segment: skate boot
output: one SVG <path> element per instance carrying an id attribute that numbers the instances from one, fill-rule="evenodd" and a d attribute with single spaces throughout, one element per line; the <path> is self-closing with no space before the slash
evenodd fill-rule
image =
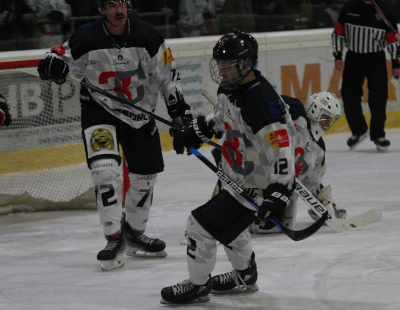
<path id="1" fill-rule="evenodd" d="M 126 244 L 126 249 L 125 254 L 129 256 L 139 256 L 141 257 L 146 256 L 147 253 L 151 254 L 155 254 L 156 257 L 166 257 L 167 255 L 166 251 L 164 250 L 166 246 L 165 242 L 159 239 L 151 238 L 147 237 L 141 232 L 134 232 L 127 222 L 124 229 Z"/>
<path id="2" fill-rule="evenodd" d="M 106 247 L 98 253 L 97 258 L 101 264 L 101 268 L 103 271 L 107 271 L 123 267 L 125 262 L 124 254 L 125 250 L 125 244 L 124 240 L 123 235 L 113 235 L 109 236 L 106 236 L 107 242 L 108 240 Z"/>
<path id="3" fill-rule="evenodd" d="M 257 268 L 255 260 L 255 255 L 253 251 L 251 258 L 250 265 L 247 269 L 240 271 L 234 269 L 230 272 L 225 273 L 212 277 L 211 282 L 212 287 L 211 292 L 213 294 L 231 294 L 246 293 L 256 291 L 259 289 L 256 283 L 258 276 Z"/>
<path id="4" fill-rule="evenodd" d="M 352 152 L 361 142 L 365 140 L 368 135 L 368 131 L 365 132 L 365 133 L 359 136 L 355 135 L 353 135 L 347 140 L 347 144 L 349 147 Z"/>
<path id="5" fill-rule="evenodd" d="M 160 303 L 165 304 L 177 304 L 194 303 L 205 302 L 210 300 L 209 294 L 211 290 L 211 280 L 209 280 L 203 285 L 196 285 L 192 283 L 188 278 L 187 280 L 172 286 L 163 288 L 161 292 L 162 300 L 161 298 Z"/>
<path id="6" fill-rule="evenodd" d="M 375 143 L 378 152 L 387 152 L 389 151 L 390 141 L 383 137 L 382 137 L 372 141 Z"/>

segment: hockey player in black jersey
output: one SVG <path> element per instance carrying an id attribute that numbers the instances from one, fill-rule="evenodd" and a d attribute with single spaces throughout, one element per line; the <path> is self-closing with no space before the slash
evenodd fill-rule
<path id="1" fill-rule="evenodd" d="M 255 257 L 250 240 L 250 234 L 247 228 L 257 217 L 268 223 L 268 217 L 271 213 L 280 221 L 293 192 L 295 175 L 293 141 L 288 131 L 288 127 L 281 113 L 278 96 L 270 83 L 255 68 L 258 55 L 258 43 L 251 35 L 241 32 L 225 34 L 214 47 L 210 68 L 212 79 L 222 87 L 228 90 L 231 94 L 219 93 L 218 102 L 213 111 L 207 117 L 200 116 L 180 129 L 173 132 L 174 148 L 178 154 L 183 152 L 185 146 L 200 147 L 204 139 L 223 134 L 221 170 L 241 188 L 259 193 L 253 198 L 262 205 L 258 211 L 228 186 L 208 202 L 192 211 L 187 222 L 187 260 L 189 272 L 189 279 L 175 285 L 164 288 L 161 292 L 161 303 L 187 303 L 208 301 L 210 292 L 216 294 L 258 291 L 257 280 L 258 275 Z M 217 241 L 221 242 L 234 270 L 217 276 L 211 277 L 216 261 Z"/>
<path id="2" fill-rule="evenodd" d="M 164 166 L 158 129 L 154 120 L 143 114 L 132 110 L 100 94 L 82 87 L 80 99 L 82 110 L 81 118 L 82 126 L 82 135 L 85 147 L 87 160 L 95 187 L 96 199 L 101 224 L 108 244 L 97 256 L 103 270 L 110 270 L 124 266 L 124 252 L 132 257 L 146 252 L 163 258 L 167 255 L 164 242 L 144 235 L 153 198 L 153 191 L 157 178 L 157 174 L 163 171 Z M 85 81 L 147 111 L 155 111 L 159 91 L 163 95 L 169 114 L 175 124 L 183 125 L 183 121 L 192 119 L 190 108 L 185 102 L 179 86 L 180 79 L 172 53 L 166 43 L 153 26 L 139 20 L 126 17 L 132 6 L 130 0 L 98 1 L 98 8 L 104 19 L 83 26 L 77 30 L 64 45 L 53 47 L 39 64 L 38 71 L 42 79 L 50 79 L 59 84 L 64 83 L 68 73 L 84 74 Z M 117 179 L 120 173 L 121 158 L 118 144 L 122 146 L 129 171 L 130 184 L 125 200 L 126 223 L 123 216 L 121 190 Z"/>
<path id="3" fill-rule="evenodd" d="M 6 98 L 0 94 L 0 127 L 4 126 L 8 126 L 11 124 L 12 118 L 12 114 L 10 113 Z"/>

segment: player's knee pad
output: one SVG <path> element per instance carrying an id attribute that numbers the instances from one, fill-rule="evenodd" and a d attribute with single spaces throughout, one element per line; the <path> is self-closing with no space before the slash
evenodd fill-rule
<path id="1" fill-rule="evenodd" d="M 116 160 L 114 159 L 105 158 L 96 160 L 91 163 L 91 176 L 95 187 L 97 203 L 98 207 L 107 207 L 113 205 L 121 204 L 121 190 L 117 180 L 120 174 L 119 166 Z"/>

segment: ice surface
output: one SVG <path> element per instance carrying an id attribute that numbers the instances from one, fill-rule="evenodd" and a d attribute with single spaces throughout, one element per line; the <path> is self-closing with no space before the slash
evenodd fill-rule
<path id="1" fill-rule="evenodd" d="M 106 272 L 101 271 L 95 255 L 106 245 L 96 211 L 59 211 L 12 214 L 0 217 L 0 310 L 59 310 L 68 309 L 99 310 L 128 309 L 132 310 L 159 309 L 167 307 L 159 303 L 161 289 L 188 278 L 185 246 L 179 244 L 183 239 L 186 221 L 191 210 L 207 201 L 210 197 L 217 177 L 194 156 L 178 156 L 169 151 L 165 156 L 166 169 L 159 177 L 156 186 L 153 206 L 146 234 L 163 239 L 167 244 L 168 257 L 147 259 L 126 257 L 126 264 L 122 269 Z M 353 152 L 349 152 L 346 143 L 349 134 L 326 135 L 327 155 L 327 170 L 323 184 L 332 186 L 333 198 L 338 207 L 347 209 L 349 217 L 376 207 L 383 212 L 383 219 L 377 223 L 340 234 L 333 232 L 326 226 L 310 238 L 296 243 L 283 234 L 265 235 L 253 235 L 253 243 L 259 274 L 259 291 L 253 294 L 230 296 L 212 296 L 208 303 L 178 306 L 182 309 L 222 309 L 318 310 L 400 310 L 400 129 L 387 130 L 387 137 L 392 143 L 389 153 L 377 153 L 372 142 L 366 140 Z M 217 264 L 213 274 L 228 271 L 232 268 L 221 246 L 219 246 Z M 313 222 L 306 213 L 307 207 L 301 202 L 296 228 L 304 228 Z M 201 152 L 211 159 L 210 148 L 201 148 Z"/>

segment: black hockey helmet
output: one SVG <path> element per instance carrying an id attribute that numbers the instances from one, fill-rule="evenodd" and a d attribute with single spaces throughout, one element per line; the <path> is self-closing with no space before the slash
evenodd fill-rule
<path id="1" fill-rule="evenodd" d="M 213 57 L 209 63 L 212 80 L 227 89 L 234 89 L 240 84 L 244 77 L 248 75 L 256 65 L 258 57 L 258 44 L 255 38 L 249 34 L 239 31 L 235 31 L 227 34 L 221 37 L 213 49 Z M 228 76 L 227 71 L 233 69 L 233 65 L 236 69 L 235 72 L 235 76 Z"/>
<path id="2" fill-rule="evenodd" d="M 121 4 L 125 3 L 127 7 L 127 9 L 129 12 L 132 8 L 131 0 L 97 0 L 98 8 L 99 11 L 101 15 L 104 15 L 103 8 L 104 10 L 104 2 L 121 2 Z"/>

